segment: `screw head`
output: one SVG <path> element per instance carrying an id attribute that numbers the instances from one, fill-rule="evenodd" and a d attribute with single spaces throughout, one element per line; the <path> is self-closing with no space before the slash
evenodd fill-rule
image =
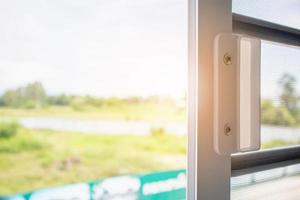
<path id="1" fill-rule="evenodd" d="M 225 65 L 231 65 L 232 63 L 232 58 L 231 54 L 227 53 L 226 53 L 223 58 L 223 61 Z"/>
<path id="2" fill-rule="evenodd" d="M 224 127 L 224 132 L 226 136 L 227 134 L 227 136 L 231 135 L 231 130 L 232 130 L 229 123 L 226 123 Z"/>

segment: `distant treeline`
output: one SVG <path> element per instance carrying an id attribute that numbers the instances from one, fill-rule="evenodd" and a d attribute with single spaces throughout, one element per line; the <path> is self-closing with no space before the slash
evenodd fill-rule
<path id="1" fill-rule="evenodd" d="M 157 104 L 161 104 L 176 105 L 175 100 L 169 97 L 154 96 L 146 97 L 146 98 L 134 96 L 135 97 L 121 98 L 113 97 L 105 98 L 86 95 L 87 96 L 59 94 L 61 95 L 48 95 L 46 91 L 41 82 L 37 82 L 30 83 L 25 86 L 14 89 L 8 90 L 0 97 L 0 106 L 3 107 L 24 108 L 31 109 L 35 108 L 39 108 L 51 105 L 64 106 L 72 106 L 79 109 L 80 107 L 85 106 L 103 107 L 104 106 L 117 106 L 133 104 L 152 103 Z"/>
<path id="2" fill-rule="evenodd" d="M 81 111 L 90 108 L 104 108 L 109 111 L 113 108 L 117 108 L 117 110 L 123 110 L 127 107 L 132 106 L 142 105 L 141 109 L 152 109 L 155 107 L 163 111 L 166 106 L 171 109 L 176 107 L 185 110 L 184 101 L 180 102 L 170 97 L 154 96 L 144 98 L 136 96 L 136 97 L 121 98 L 113 97 L 106 98 L 93 96 L 68 95 L 64 94 L 56 95 L 48 95 L 41 82 L 37 82 L 30 83 L 25 86 L 5 91 L 3 95 L 0 98 L 0 107 L 23 108 L 30 109 L 41 108 L 49 106 L 69 106 L 74 110 Z M 295 88 L 297 80 L 292 74 L 283 74 L 278 81 L 279 101 L 275 101 L 272 99 L 262 99 L 261 106 L 261 123 L 266 124 L 284 126 L 300 126 L 300 99 Z M 142 106 L 151 104 L 152 107 Z M 130 112 L 139 112 L 135 110 Z"/>

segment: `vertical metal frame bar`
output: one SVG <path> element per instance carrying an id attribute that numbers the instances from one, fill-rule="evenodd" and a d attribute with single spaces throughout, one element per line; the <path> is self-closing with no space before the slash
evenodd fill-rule
<path id="1" fill-rule="evenodd" d="M 196 57 L 197 53 L 196 54 L 197 46 L 196 38 L 197 28 L 197 18 L 196 11 L 197 5 L 196 7 L 197 0 L 189 0 L 188 5 L 188 14 L 189 12 L 188 21 L 188 80 L 188 146 L 187 173 L 188 180 L 187 185 L 186 196 L 188 200 L 196 200 L 196 142 L 196 138 L 197 104 L 197 97 L 196 93 L 197 83 L 196 79 L 197 69 L 197 61 Z"/>
<path id="2" fill-rule="evenodd" d="M 213 49 L 214 39 L 217 34 L 223 32 L 232 32 L 232 21 L 231 0 L 189 0 L 189 119 L 188 175 L 187 196 L 188 200 L 230 200 L 231 156 L 221 156 L 215 153 L 213 146 L 213 53 Z"/>
<path id="3" fill-rule="evenodd" d="M 188 125 L 188 153 L 187 174 L 188 180 L 186 194 L 188 200 L 196 200 L 196 173 L 197 165 L 196 160 L 197 128 L 197 72 L 198 74 L 197 65 L 197 45 L 198 47 L 197 38 L 197 0 L 189 0 L 188 5 L 188 67 Z"/>

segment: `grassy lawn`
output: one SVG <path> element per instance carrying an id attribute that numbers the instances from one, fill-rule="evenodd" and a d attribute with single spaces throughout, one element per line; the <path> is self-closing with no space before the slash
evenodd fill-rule
<path id="1" fill-rule="evenodd" d="M 186 138 L 181 136 L 168 135 L 154 136 L 135 136 L 123 135 L 115 136 L 77 133 L 71 132 L 59 132 L 47 130 L 32 130 L 20 128 L 15 136 L 7 138 L 0 138 L 0 195 L 4 195 L 34 190 L 38 188 L 83 181 L 90 181 L 117 175 L 154 171 L 185 168 Z"/>
<path id="2" fill-rule="evenodd" d="M 277 139 L 271 141 L 270 142 L 262 143 L 261 148 L 264 149 L 268 149 L 270 148 L 281 147 L 295 145 L 299 145 L 300 143 L 300 141 L 293 141 L 295 142 L 288 141 Z"/>
<path id="3" fill-rule="evenodd" d="M 183 108 L 176 108 L 172 105 L 161 105 L 150 103 L 143 103 L 145 104 L 125 105 L 104 106 L 99 108 L 90 106 L 84 106 L 80 108 L 75 108 L 71 106 L 49 106 L 40 108 L 30 109 L 22 108 L 0 107 L 0 116 L 15 117 L 36 117 L 40 116 L 49 117 L 60 117 L 69 118 L 90 119 L 123 120 L 130 121 L 128 120 L 139 121 L 156 121 L 163 122 L 170 121 L 174 122 L 183 121 L 186 119 L 186 110 Z"/>
<path id="4" fill-rule="evenodd" d="M 0 196 L 35 190 L 41 188 L 67 184 L 78 182 L 83 182 L 97 180 L 107 177 L 128 174 L 146 173 L 156 171 L 186 168 L 186 137 L 160 133 L 149 136 L 119 135 L 93 134 L 85 134 L 77 132 L 61 132 L 57 131 L 29 129 L 20 127 L 15 135 L 8 137 L 0 137 Z M 139 104 L 135 105 L 104 107 L 98 108 L 86 106 L 82 109 L 74 108 L 70 106 L 49 106 L 41 108 L 29 109 L 0 107 L 0 116 L 11 117 L 15 118 L 22 117 L 37 117 L 41 116 L 48 117 L 72 118 L 85 119 L 105 119 L 129 121 L 130 120 L 138 121 L 139 120 L 148 122 L 155 121 L 165 122 L 169 121 L 176 122 L 183 122 L 185 119 L 185 110 L 179 108 L 175 109 L 171 106 L 160 106 L 152 104 Z M 292 145 L 289 141 L 275 140 L 271 142 L 262 144 L 262 148 L 269 148 L 281 146 Z"/>

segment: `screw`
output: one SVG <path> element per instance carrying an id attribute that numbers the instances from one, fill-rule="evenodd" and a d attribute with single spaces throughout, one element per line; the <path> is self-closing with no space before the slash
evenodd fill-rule
<path id="1" fill-rule="evenodd" d="M 231 128 L 229 123 L 226 123 L 224 127 L 224 131 L 225 135 L 229 136 L 230 134 L 231 136 Z"/>
<path id="2" fill-rule="evenodd" d="M 228 53 L 226 53 L 223 58 L 223 60 L 224 64 L 229 65 L 233 64 L 232 63 L 232 56 Z"/>

